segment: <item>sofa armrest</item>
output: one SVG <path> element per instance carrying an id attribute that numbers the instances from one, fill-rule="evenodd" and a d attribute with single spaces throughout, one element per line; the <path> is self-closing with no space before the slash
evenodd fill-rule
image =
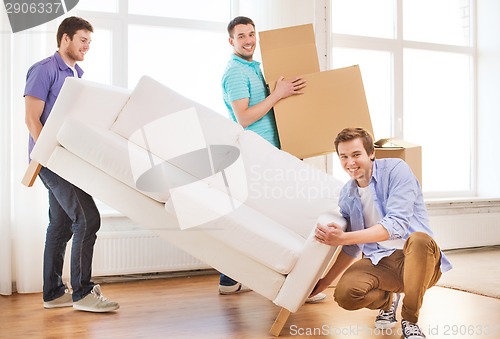
<path id="1" fill-rule="evenodd" d="M 124 88 L 114 87 L 71 77 L 68 77 L 65 81 L 49 117 L 44 126 L 31 154 L 31 158 L 45 167 L 52 152 L 59 144 L 56 138 L 58 132 L 67 117 L 70 116 L 83 121 L 106 128 L 111 126 L 126 103 L 130 95 L 130 91 Z"/>
<path id="2" fill-rule="evenodd" d="M 277 305 L 283 307 L 292 312 L 296 312 L 305 301 L 313 289 L 315 285 L 325 272 L 338 247 L 326 245 L 318 242 L 315 238 L 315 230 L 313 229 L 305 243 L 303 250 L 298 260 L 293 269 L 288 275 L 277 297 L 273 302 Z M 338 213 L 326 213 L 319 216 L 317 221 L 320 223 L 326 223 L 335 222 L 345 230 L 347 226 L 346 220 Z"/>

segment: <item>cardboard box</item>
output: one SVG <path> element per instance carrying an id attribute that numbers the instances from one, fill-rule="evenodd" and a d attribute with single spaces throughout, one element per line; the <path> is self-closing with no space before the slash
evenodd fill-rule
<path id="1" fill-rule="evenodd" d="M 302 159 L 335 152 L 334 139 L 341 130 L 347 127 L 362 127 L 374 135 L 359 65 L 320 72 L 320 69 L 312 24 L 297 26 L 259 32 L 259 38 L 264 74 L 272 92 L 278 78 L 282 75 L 286 78 L 303 77 L 308 82 L 301 95 L 292 96 L 278 102 L 274 107 L 275 114 L 281 146 L 283 150 Z M 386 143 L 381 149 L 377 149 L 376 154 L 378 158 L 398 157 L 404 160 L 408 163 L 419 180 L 422 184 L 421 147 L 401 140 L 391 140 L 392 144 Z"/>
<path id="2" fill-rule="evenodd" d="M 274 83 L 281 76 L 293 77 L 311 73 L 319 72 L 320 68 L 315 40 L 314 32 L 312 24 L 289 27 L 281 29 L 259 32 L 259 41 L 265 78 L 268 83 Z"/>
<path id="3" fill-rule="evenodd" d="M 347 127 L 362 127 L 373 134 L 373 130 L 367 104 L 360 73 L 358 65 L 345 68 L 303 75 L 307 82 L 303 95 L 296 95 L 280 101 L 275 106 L 275 115 L 282 149 L 302 159 L 335 152 L 334 139 L 341 130 Z"/>
<path id="4" fill-rule="evenodd" d="M 260 32 L 259 37 L 264 74 L 271 90 L 274 90 L 276 80 L 281 76 L 288 78 L 299 76 L 303 77 L 307 82 L 302 95 L 296 95 L 280 101 L 274 106 L 274 110 L 282 149 L 302 159 L 335 152 L 333 141 L 338 133 L 345 127 L 362 127 L 373 134 L 372 126 L 359 66 L 355 66 L 320 72 L 314 35 L 313 26 L 309 24 L 280 29 Z"/>
<path id="5" fill-rule="evenodd" d="M 413 144 L 409 142 L 403 140 L 395 139 L 381 139 L 375 143 L 376 147 L 375 150 L 376 154 L 376 158 L 380 159 L 383 158 L 399 158 L 403 160 L 408 164 L 419 181 L 422 186 L 422 151 L 421 146 Z"/>

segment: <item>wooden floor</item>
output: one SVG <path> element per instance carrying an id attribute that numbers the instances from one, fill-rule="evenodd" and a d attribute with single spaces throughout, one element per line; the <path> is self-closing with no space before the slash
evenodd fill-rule
<path id="1" fill-rule="evenodd" d="M 279 310 L 277 306 L 254 292 L 228 296 L 222 296 L 217 293 L 218 275 L 207 275 L 113 283 L 100 283 L 105 296 L 120 303 L 121 307 L 118 311 L 106 314 L 99 314 L 76 311 L 71 308 L 43 310 L 41 294 L 15 294 L 11 296 L 0 296 L 0 338 L 7 338 L 237 338 L 270 338 L 268 332 Z M 426 295 L 421 313 L 420 323 L 428 338 L 500 338 L 500 300 L 434 286 Z M 332 299 L 333 288 L 329 288 L 327 301 L 317 304 L 306 304 L 298 312 L 291 315 L 282 332 L 281 338 L 400 338 L 400 324 L 390 333 L 380 333 L 373 329 L 373 321 L 377 312 L 372 310 L 344 311 Z"/>

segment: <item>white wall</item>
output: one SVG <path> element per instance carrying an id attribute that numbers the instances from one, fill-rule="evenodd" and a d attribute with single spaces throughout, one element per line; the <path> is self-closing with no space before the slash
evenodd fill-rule
<path id="1" fill-rule="evenodd" d="M 275 0 L 271 1 L 267 0 L 240 0 L 237 15 L 241 15 L 249 17 L 253 19 L 256 25 L 258 30 L 267 30 L 302 24 L 313 23 L 315 18 L 315 7 L 313 4 L 317 1 L 313 0 L 303 1 L 305 0 Z"/>
<path id="2" fill-rule="evenodd" d="M 477 90 L 478 96 L 478 127 L 477 132 L 478 148 L 477 157 L 478 155 L 477 169 L 478 195 L 485 197 L 500 197 L 500 177 L 499 173 L 500 165 L 500 19 L 500 0 L 477 0 L 477 6 L 479 22 L 477 23 L 478 63 L 477 71 L 478 79 L 478 86 Z"/>

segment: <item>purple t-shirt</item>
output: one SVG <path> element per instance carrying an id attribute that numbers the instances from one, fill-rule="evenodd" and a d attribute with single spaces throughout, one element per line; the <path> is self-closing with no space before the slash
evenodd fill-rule
<path id="1" fill-rule="evenodd" d="M 40 118 L 42 125 L 44 125 L 53 107 L 65 80 L 68 76 L 73 77 L 74 75 L 73 71 L 62 59 L 58 52 L 56 52 L 51 56 L 32 65 L 27 73 L 26 84 L 24 94 L 24 96 L 32 96 L 43 100 L 45 103 L 44 109 Z M 29 139 L 28 155 L 29 153 L 30 155 L 35 143 L 30 134 Z M 77 65 L 74 66 L 80 79 L 83 74 L 83 70 Z"/>

